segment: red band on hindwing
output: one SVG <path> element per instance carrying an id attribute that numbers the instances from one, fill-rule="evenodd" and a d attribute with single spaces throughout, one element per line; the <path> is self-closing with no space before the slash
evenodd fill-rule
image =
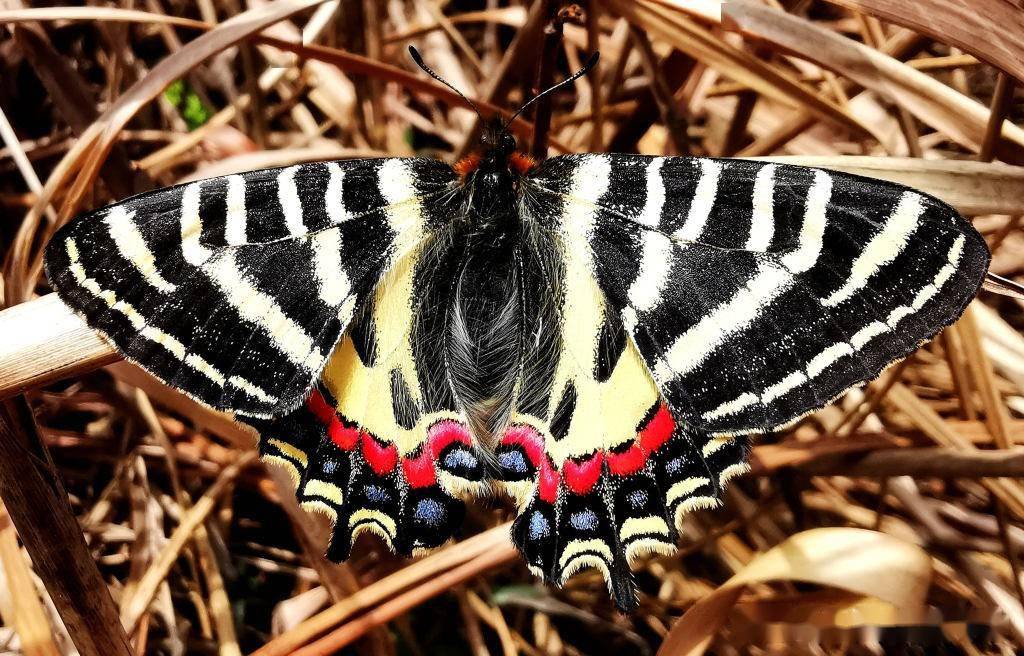
<path id="1" fill-rule="evenodd" d="M 427 432 L 427 442 L 429 446 L 429 452 L 435 461 L 445 448 L 456 441 L 461 442 L 468 447 L 472 446 L 471 437 L 465 425 L 453 420 L 442 420 L 432 425 Z"/>
<path id="2" fill-rule="evenodd" d="M 429 449 L 423 449 L 418 457 L 412 458 L 402 458 L 402 468 L 410 487 L 415 488 L 429 487 L 435 484 L 437 480 L 434 464 L 434 458 Z"/>
<path id="3" fill-rule="evenodd" d="M 502 436 L 501 443 L 508 445 L 513 444 L 521 446 L 534 467 L 539 467 L 542 461 L 547 460 L 543 437 L 531 426 L 522 424 L 509 427 Z"/>
<path id="4" fill-rule="evenodd" d="M 306 404 L 311 413 L 326 427 L 326 431 L 330 440 L 341 449 L 346 451 L 354 449 L 359 440 L 361 431 L 356 426 L 346 426 L 339 417 L 335 409 L 331 407 L 323 396 L 318 390 L 314 390 L 308 398 Z"/>
<path id="5" fill-rule="evenodd" d="M 670 439 L 676 428 L 676 423 L 665 404 L 660 404 L 651 417 L 638 432 L 634 442 L 621 452 L 599 450 L 587 458 L 578 460 L 566 459 L 560 469 L 554 467 L 546 451 L 543 436 L 533 427 L 523 424 L 509 426 L 500 440 L 500 445 L 515 445 L 521 447 L 530 461 L 537 470 L 537 487 L 539 499 L 549 503 L 556 503 L 559 484 L 563 479 L 568 490 L 577 495 L 585 495 L 593 491 L 603 472 L 603 464 L 607 460 L 609 473 L 616 476 L 629 476 L 643 470 L 651 454 L 655 452 Z"/>
<path id="6" fill-rule="evenodd" d="M 306 403 L 307 407 L 314 415 L 317 419 L 326 425 L 330 423 L 335 416 L 335 409 L 330 406 L 319 390 L 314 390 L 307 399 Z"/>
<path id="7" fill-rule="evenodd" d="M 638 432 L 636 441 L 627 449 L 618 453 L 607 452 L 607 458 L 610 472 L 618 476 L 628 476 L 641 470 L 645 465 L 650 455 L 659 449 L 671 436 L 675 429 L 675 422 L 665 405 L 661 404 L 643 428 Z"/>
<path id="8" fill-rule="evenodd" d="M 598 451 L 586 459 L 578 462 L 571 459 L 565 460 L 562 467 L 566 485 L 571 491 L 579 495 L 584 495 L 590 492 L 601 476 L 604 452 Z"/>
<path id="9" fill-rule="evenodd" d="M 675 421 L 665 404 L 661 404 L 655 414 L 638 434 L 640 445 L 648 455 L 658 450 L 672 435 L 676 427 Z"/>
<path id="10" fill-rule="evenodd" d="M 349 451 L 355 448 L 362 432 L 355 426 L 345 426 L 341 420 L 335 416 L 331 420 L 327 428 L 328 436 L 334 444 L 343 450 Z"/>
<path id="11" fill-rule="evenodd" d="M 369 434 L 365 432 L 361 432 L 363 453 L 365 459 L 373 471 L 379 475 L 385 475 L 391 472 L 395 468 L 398 458 L 397 447 L 393 444 L 385 446 L 381 444 Z"/>
<path id="12" fill-rule="evenodd" d="M 538 494 L 540 499 L 553 505 L 557 499 L 560 476 L 559 471 L 555 468 L 546 455 L 544 455 L 538 471 Z"/>
<path id="13" fill-rule="evenodd" d="M 625 451 L 618 453 L 607 453 L 607 460 L 611 473 L 618 476 L 626 476 L 635 473 L 643 468 L 647 460 L 647 454 L 639 444 L 634 443 Z"/>

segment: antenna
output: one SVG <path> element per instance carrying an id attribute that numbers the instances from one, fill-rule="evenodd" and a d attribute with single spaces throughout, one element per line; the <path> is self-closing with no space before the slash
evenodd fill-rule
<path id="1" fill-rule="evenodd" d="M 408 49 L 410 55 L 418 67 L 420 68 L 430 76 L 453 91 L 463 99 L 475 112 L 480 120 L 484 122 L 484 118 L 476 104 L 471 100 L 462 92 L 451 84 L 442 78 L 427 65 L 418 51 L 415 47 L 410 45 Z"/>
<path id="2" fill-rule="evenodd" d="M 569 77 L 539 93 L 529 100 L 516 111 L 504 124 L 503 128 L 507 128 L 521 113 L 531 105 L 540 99 L 554 92 L 562 87 L 572 83 L 579 78 L 587 74 L 597 63 L 599 59 L 600 53 L 595 51 L 590 57 L 580 70 Z"/>

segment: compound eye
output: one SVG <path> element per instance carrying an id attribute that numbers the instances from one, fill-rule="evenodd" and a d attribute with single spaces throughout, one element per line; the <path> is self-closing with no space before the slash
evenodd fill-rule
<path id="1" fill-rule="evenodd" d="M 515 138 L 510 134 L 506 132 L 503 136 L 502 143 L 502 147 L 505 152 L 511 152 L 515 150 L 517 144 Z"/>

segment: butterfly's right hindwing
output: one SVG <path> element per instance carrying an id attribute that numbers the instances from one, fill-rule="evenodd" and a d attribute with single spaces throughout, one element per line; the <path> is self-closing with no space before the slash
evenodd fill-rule
<path id="1" fill-rule="evenodd" d="M 424 200 L 443 194 L 456 176 L 448 165 L 431 160 L 399 158 L 318 163 L 258 171 L 194 182 L 133 197 L 77 219 L 58 231 L 46 250 L 47 276 L 62 299 L 127 356 L 168 384 L 213 407 L 249 416 L 281 416 L 303 403 L 360 300 L 395 259 L 416 246 L 428 229 Z"/>
<path id="2" fill-rule="evenodd" d="M 671 553 L 687 512 L 719 504 L 726 482 L 746 470 L 747 435 L 780 426 L 822 406 L 853 384 L 870 378 L 955 319 L 977 290 L 989 259 L 983 239 L 965 220 L 939 201 L 904 187 L 806 168 L 731 160 L 583 154 L 551 158 L 537 167 L 527 179 L 524 206 L 528 218 L 552 235 L 564 282 L 558 311 L 545 330 L 558 336 L 560 354 L 546 409 L 517 413 L 498 445 L 499 483 L 517 499 L 520 512 L 512 530 L 515 542 L 534 571 L 559 584 L 584 566 L 601 570 L 620 609 L 636 605 L 630 566 L 645 552 Z"/>

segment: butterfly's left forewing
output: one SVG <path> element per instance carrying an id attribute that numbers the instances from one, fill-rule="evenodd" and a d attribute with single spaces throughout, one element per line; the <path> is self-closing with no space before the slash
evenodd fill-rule
<path id="1" fill-rule="evenodd" d="M 417 246 L 430 219 L 424 201 L 446 192 L 455 174 L 444 163 L 419 159 L 382 159 L 316 163 L 202 180 L 137 196 L 76 219 L 58 232 L 47 247 L 46 266 L 49 279 L 62 299 L 113 342 L 119 351 L 167 383 L 216 408 L 259 417 L 279 416 L 302 404 L 361 299 L 401 253 Z"/>

